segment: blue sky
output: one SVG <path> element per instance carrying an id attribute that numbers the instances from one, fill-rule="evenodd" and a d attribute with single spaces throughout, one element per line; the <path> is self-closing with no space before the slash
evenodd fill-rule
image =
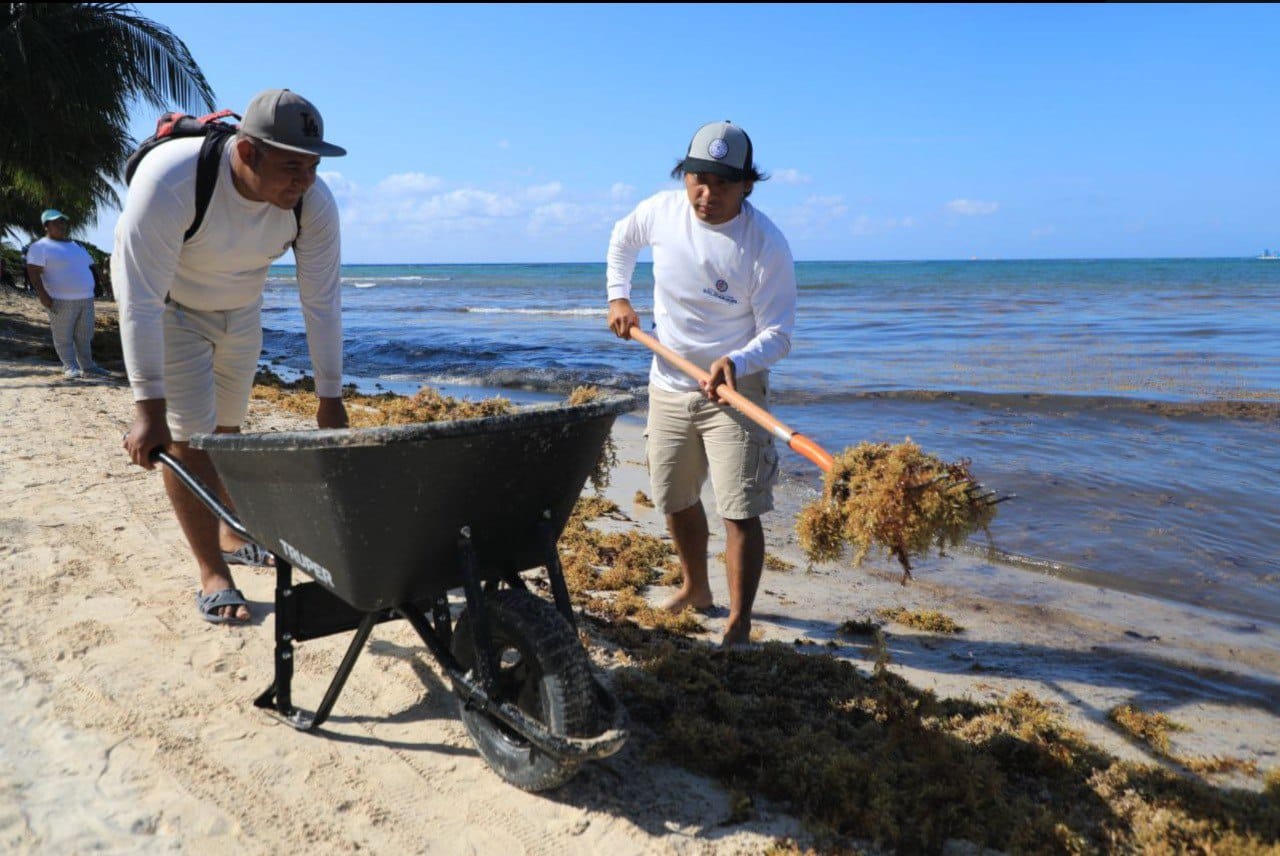
<path id="1" fill-rule="evenodd" d="M 288 87 L 312 99 L 324 114 L 327 136 L 351 153 L 320 165 L 343 210 L 344 260 L 350 263 L 602 261 L 612 224 L 653 191 L 679 187 L 667 174 L 701 123 L 730 118 L 752 135 L 758 165 L 774 176 L 751 199 L 783 229 L 798 260 L 1241 256 L 1280 246 L 1280 50 L 1280 7 L 1273 5 L 706 5 L 441 6 L 393 4 L 137 4 L 141 13 L 171 28 L 188 45 L 224 106 L 240 111 L 261 88 Z M 116 213 L 105 212 L 83 236 L 108 249 Z M 139 104 L 131 130 L 137 140 L 152 132 L 157 110 Z"/>

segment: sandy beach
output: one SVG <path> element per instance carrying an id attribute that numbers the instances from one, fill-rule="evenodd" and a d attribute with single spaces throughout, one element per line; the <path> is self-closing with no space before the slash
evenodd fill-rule
<path id="1" fill-rule="evenodd" d="M 762 798 L 744 820 L 722 784 L 652 757 L 653 737 L 640 728 L 619 756 L 586 766 L 568 785 L 546 794 L 526 794 L 506 784 L 482 762 L 457 716 L 455 699 L 408 627 L 380 625 L 321 735 L 299 733 L 253 707 L 253 700 L 271 681 L 273 572 L 242 569 L 235 575 L 256 616 L 249 627 L 215 627 L 198 619 L 193 603 L 195 570 L 156 473 L 129 466 L 119 442 L 131 419 L 131 395 L 123 380 L 65 381 L 47 343 L 42 311 L 33 298 L 5 290 L 0 297 L 0 606 L 0 848 L 9 853 L 399 852 L 501 855 L 761 853 L 780 839 L 807 841 L 806 824 Z M 891 561 L 874 556 L 859 570 L 838 562 L 808 569 L 790 527 L 801 496 L 783 496 L 767 523 L 769 550 L 795 569 L 766 573 L 756 607 L 755 638 L 871 669 L 877 653 L 868 641 L 838 633 L 843 621 L 874 619 L 881 609 L 939 610 L 965 629 L 947 636 L 889 623 L 884 629 L 890 670 L 941 697 L 986 703 L 1023 689 L 1041 700 L 1098 747 L 1124 760 L 1176 768 L 1121 732 L 1105 714 L 1122 703 L 1165 714 L 1186 729 L 1170 735 L 1172 756 L 1232 759 L 1225 773 L 1179 773 L 1223 788 L 1259 792 L 1280 764 L 1280 624 L 1241 619 L 995 564 L 969 552 L 921 561 L 908 587 Z M 648 487 L 643 465 L 642 413 L 619 418 L 614 433 L 619 460 L 606 493 L 629 518 L 608 523 L 662 536 L 662 519 L 633 499 Z M 294 691 L 299 705 L 313 708 L 346 646 L 345 636 L 300 645 Z M 297 419 L 254 404 L 246 431 L 304 427 Z M 626 658 L 607 644 L 591 651 L 603 677 L 626 666 Z M 711 647 L 720 637 L 723 619 L 712 616 L 697 641 Z M 720 603 L 726 602 L 723 569 L 713 561 L 712 580 Z M 648 593 L 657 602 L 671 591 L 655 585 Z M 713 525 L 713 555 L 724 548 Z"/>

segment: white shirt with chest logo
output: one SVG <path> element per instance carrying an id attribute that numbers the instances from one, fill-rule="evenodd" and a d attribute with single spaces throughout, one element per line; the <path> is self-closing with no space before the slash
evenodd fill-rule
<path id="1" fill-rule="evenodd" d="M 215 189 L 199 230 L 185 244 L 182 237 L 194 218 L 196 166 L 202 138 L 169 141 L 147 154 L 134 176 L 123 211 L 116 225 L 111 278 L 119 302 L 123 350 L 136 400 L 164 397 L 163 358 L 163 304 L 166 294 L 183 306 L 208 312 L 247 308 L 261 298 L 271 263 L 283 256 L 296 236 L 295 258 L 299 291 L 318 394 L 329 398 L 341 395 L 342 351 L 339 214 L 334 197 L 320 178 L 304 195 L 300 230 L 292 210 L 246 199 L 234 188 L 230 163 L 231 141 L 225 149 Z"/>
<path id="2" fill-rule="evenodd" d="M 785 238 L 769 219 L 744 200 L 740 214 L 728 223 L 710 226 L 697 218 L 683 189 L 656 194 L 640 203 L 633 212 L 614 226 L 607 257 L 608 299 L 631 298 L 631 280 L 641 248 L 652 247 L 655 285 L 654 316 L 657 339 L 703 369 L 722 356 L 730 356 L 740 377 L 766 370 L 789 352 L 797 302 L 793 259 Z M 650 369 L 650 383 L 666 391 L 698 390 L 697 382 L 656 355 Z"/>

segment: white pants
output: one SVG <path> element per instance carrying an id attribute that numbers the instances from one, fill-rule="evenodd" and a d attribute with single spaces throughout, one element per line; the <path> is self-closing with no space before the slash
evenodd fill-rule
<path id="1" fill-rule="evenodd" d="M 185 441 L 197 433 L 211 433 L 216 426 L 239 427 L 246 415 L 263 339 L 260 317 L 261 298 L 253 304 L 240 309 L 220 311 L 199 311 L 169 300 L 165 307 L 165 382 L 168 422 L 174 441 Z"/>
<path id="2" fill-rule="evenodd" d="M 62 299 L 52 298 L 53 305 L 47 310 L 55 351 L 65 369 L 77 369 L 85 373 L 95 367 L 91 352 L 91 342 L 94 331 L 94 298 L 76 299 Z"/>

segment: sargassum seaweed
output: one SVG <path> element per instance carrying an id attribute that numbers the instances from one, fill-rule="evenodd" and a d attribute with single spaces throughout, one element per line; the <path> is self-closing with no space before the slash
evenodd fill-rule
<path id="1" fill-rule="evenodd" d="M 946 547 L 961 544 L 977 529 L 986 529 L 996 513 L 994 505 L 972 478 L 968 459 L 949 464 L 925 452 L 909 439 L 897 445 L 865 442 L 836 455 L 832 469 L 825 474 L 822 497 L 801 509 L 795 527 L 802 548 L 811 561 L 832 561 L 842 556 L 846 543 L 853 548 L 855 564 L 860 564 L 874 545 L 896 559 L 904 569 L 903 584 L 911 577 L 911 558 L 922 556 L 935 545 L 940 555 Z"/>

